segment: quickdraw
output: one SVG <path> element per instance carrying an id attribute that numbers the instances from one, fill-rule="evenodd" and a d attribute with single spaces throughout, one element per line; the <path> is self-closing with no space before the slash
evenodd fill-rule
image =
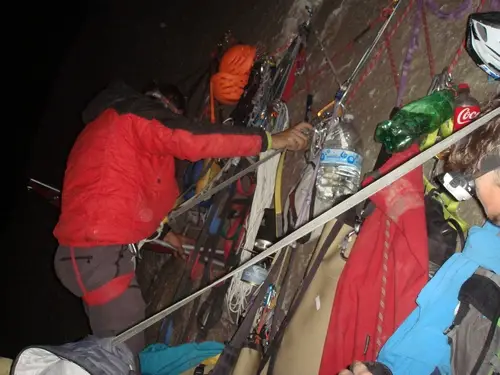
<path id="1" fill-rule="evenodd" d="M 341 115 L 340 109 L 344 106 L 349 94 L 353 87 L 353 83 L 373 52 L 377 44 L 384 34 L 389 24 L 396 13 L 401 1 L 394 1 L 385 22 L 382 25 L 372 43 L 362 56 L 357 65 L 346 81 L 340 86 L 335 96 L 334 101 L 326 107 L 334 106 L 331 112 L 324 109 L 320 111 L 321 115 L 320 119 L 315 125 L 314 131 L 308 157 L 310 162 L 318 159 L 320 150 L 322 149 L 326 137 L 337 124 Z"/>

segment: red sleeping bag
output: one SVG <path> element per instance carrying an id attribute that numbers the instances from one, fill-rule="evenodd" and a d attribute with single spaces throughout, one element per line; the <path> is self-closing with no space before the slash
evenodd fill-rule
<path id="1" fill-rule="evenodd" d="M 375 360 L 381 348 L 390 336 L 416 306 L 416 297 L 428 280 L 428 251 L 424 196 L 423 171 L 420 166 L 370 198 L 376 207 L 374 211 L 364 222 L 338 283 L 323 352 L 319 375 L 331 375 L 336 374 L 356 360 L 368 361 Z M 394 155 L 379 170 L 383 175 L 408 160 L 419 152 L 419 147 L 415 146 L 405 151 Z M 370 183 L 374 178 L 364 180 L 363 185 Z"/>

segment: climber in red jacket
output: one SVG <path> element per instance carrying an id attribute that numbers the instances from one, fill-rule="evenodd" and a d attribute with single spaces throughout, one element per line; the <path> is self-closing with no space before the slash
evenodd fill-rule
<path id="1" fill-rule="evenodd" d="M 182 97 L 172 94 L 171 87 L 162 91 L 161 86 L 142 94 L 121 83 L 111 85 L 93 100 L 83 114 L 83 120 L 87 125 L 78 137 L 69 156 L 63 186 L 61 214 L 54 233 L 60 244 L 55 257 L 55 270 L 62 283 L 74 294 L 82 297 L 93 334 L 99 337 L 113 336 L 145 318 L 145 304 L 136 280 L 133 255 L 128 249 L 128 244 L 134 244 L 152 235 L 173 206 L 179 193 L 175 177 L 174 158 L 195 161 L 206 158 L 225 158 L 239 156 L 253 156 L 269 149 L 301 150 L 307 146 L 308 139 L 303 131 L 312 127 L 304 122 L 281 133 L 272 135 L 260 129 L 228 126 L 194 122 L 182 116 Z M 135 354 L 144 347 L 144 336 L 138 335 L 126 342 Z M 171 242 L 179 245 L 178 237 L 171 235 Z"/>

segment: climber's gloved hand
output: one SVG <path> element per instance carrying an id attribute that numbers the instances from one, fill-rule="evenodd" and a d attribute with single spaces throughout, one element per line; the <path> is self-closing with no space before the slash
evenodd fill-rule
<path id="1" fill-rule="evenodd" d="M 297 151 L 304 150 L 308 147 L 310 136 L 309 138 L 309 133 L 313 132 L 313 126 L 307 123 L 302 122 L 282 132 L 275 134 L 271 136 L 272 140 L 271 148 L 277 150 L 281 149 L 285 149 L 293 151 Z"/>

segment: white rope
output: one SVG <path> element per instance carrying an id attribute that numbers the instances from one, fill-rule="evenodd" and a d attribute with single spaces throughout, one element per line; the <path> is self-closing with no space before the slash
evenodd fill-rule
<path id="1" fill-rule="evenodd" d="M 273 201 L 274 191 L 276 180 L 276 176 L 280 155 L 277 155 L 257 170 L 257 182 L 251 209 L 250 214 L 245 223 L 246 233 L 241 251 L 240 264 L 245 262 L 252 257 L 252 252 L 244 249 L 254 249 L 256 239 L 264 214 L 265 209 L 270 207 Z M 226 297 L 228 311 L 236 316 L 236 323 L 244 312 L 249 302 L 249 298 L 256 292 L 253 285 L 241 280 L 241 274 L 232 279 Z M 278 113 L 273 129 L 268 129 L 273 132 L 279 132 L 288 128 L 289 124 L 289 116 L 288 109 L 285 103 L 277 102 L 275 108 Z M 273 151 L 268 151 L 260 154 L 260 160 L 266 157 Z"/>
<path id="2" fill-rule="evenodd" d="M 254 287 L 253 285 L 242 281 L 240 278 L 233 278 L 227 292 L 226 296 L 227 308 L 230 313 L 229 316 L 231 323 L 236 324 L 239 320 L 248 305 L 248 299 L 251 297 Z M 236 318 L 233 321 L 233 316 Z"/>
<path id="3" fill-rule="evenodd" d="M 150 237 L 142 240 L 138 242 L 137 247 L 139 251 L 143 246 L 146 243 L 154 241 L 158 239 L 161 235 L 163 231 L 164 224 L 162 221 L 156 231 L 156 235 L 154 237 Z"/>
<path id="4" fill-rule="evenodd" d="M 244 249 L 253 249 L 254 247 L 258 231 L 263 218 L 265 209 L 269 208 L 272 203 L 276 178 L 276 173 L 280 157 L 279 155 L 276 155 L 260 168 L 257 170 L 257 183 L 250 213 L 247 223 L 246 234 L 244 245 Z M 249 251 L 243 250 L 241 262 L 245 262 L 251 257 L 251 253 Z M 260 154 L 260 158 L 266 157 L 271 151 L 267 151 Z"/>
<path id="5" fill-rule="evenodd" d="M 257 171 L 257 182 L 253 200 L 249 216 L 246 221 L 246 234 L 241 253 L 240 264 L 245 262 L 252 257 L 252 253 L 246 249 L 253 249 L 255 244 L 256 239 L 264 214 L 265 209 L 270 207 L 273 199 L 277 168 L 279 163 L 280 155 L 276 155 L 260 167 Z M 248 283 L 241 280 L 242 273 L 232 279 L 226 297 L 226 302 L 228 311 L 236 315 L 237 322 L 248 304 L 248 300 L 254 291 L 255 287 Z M 260 154 L 261 159 L 266 157 L 271 151 L 267 151 Z"/>

